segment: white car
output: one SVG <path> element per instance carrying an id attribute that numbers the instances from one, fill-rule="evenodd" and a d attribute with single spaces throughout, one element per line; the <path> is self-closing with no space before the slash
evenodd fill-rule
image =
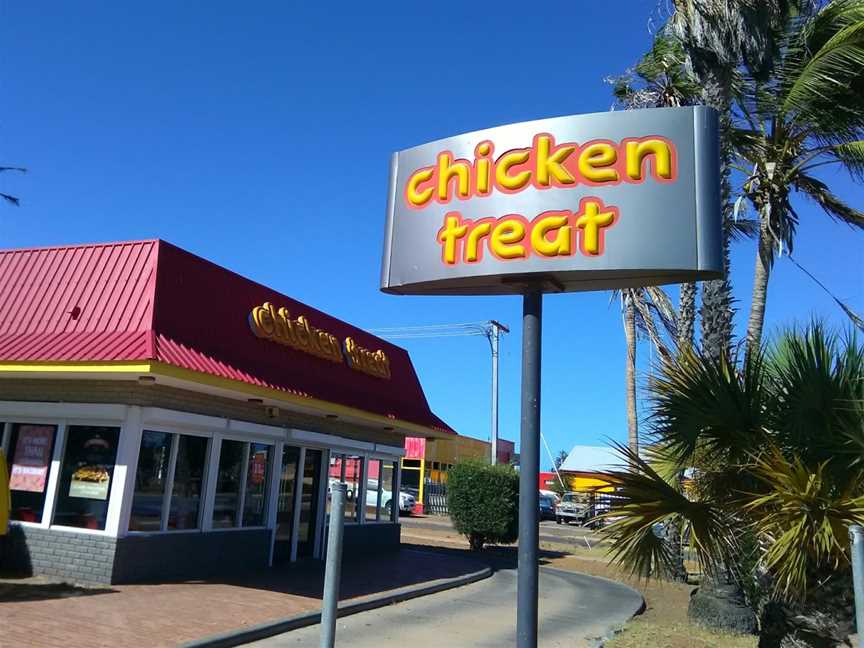
<path id="1" fill-rule="evenodd" d="M 401 514 L 410 514 L 414 509 L 416 502 L 415 496 L 405 492 L 399 492 L 399 509 Z M 378 483 L 374 480 L 367 481 L 366 498 L 366 506 L 373 508 L 377 505 L 378 497 Z M 392 492 L 388 490 L 384 489 L 381 494 L 382 516 L 389 518 L 392 512 Z M 348 501 L 352 501 L 356 495 L 352 484 L 348 484 L 348 489 L 346 495 Z M 331 479 L 329 484 L 339 483 L 339 479 Z M 330 488 L 328 488 L 328 499 L 330 496 Z"/>

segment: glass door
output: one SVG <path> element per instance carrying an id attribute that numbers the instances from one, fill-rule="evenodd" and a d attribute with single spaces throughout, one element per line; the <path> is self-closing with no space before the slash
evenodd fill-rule
<path id="1" fill-rule="evenodd" d="M 300 452 L 299 448 L 291 446 L 285 446 L 283 451 L 281 468 L 276 517 L 276 529 L 274 551 L 274 561 L 289 560 L 290 556 L 291 537 L 293 525 L 293 520 L 295 493 Z"/>
<path id="2" fill-rule="evenodd" d="M 317 518 L 318 495 L 321 476 L 321 469 L 322 451 L 318 450 L 307 449 L 305 453 L 299 520 L 297 553 L 298 557 L 307 557 L 312 555 L 314 547 L 315 533 L 315 522 Z"/>

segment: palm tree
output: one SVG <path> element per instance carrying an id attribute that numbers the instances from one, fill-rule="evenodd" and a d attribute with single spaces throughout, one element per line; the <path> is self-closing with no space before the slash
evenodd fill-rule
<path id="1" fill-rule="evenodd" d="M 834 0 L 812 16 L 791 16 L 782 32 L 773 73 L 767 80 L 752 71 L 744 76 L 738 104 L 741 116 L 731 134 L 745 178 L 742 194 L 759 217 L 759 234 L 747 338 L 749 348 L 758 348 L 762 335 L 769 278 L 777 249 L 792 251 L 799 217 L 792 203 L 792 195 L 796 193 L 815 202 L 833 219 L 864 230 L 864 213 L 848 205 L 831 191 L 827 184 L 813 174 L 818 167 L 837 165 L 861 181 L 864 177 L 864 0 Z"/>
<path id="2" fill-rule="evenodd" d="M 701 102 L 714 108 L 720 113 L 721 149 L 721 196 L 723 219 L 723 277 L 703 283 L 700 313 L 702 348 L 715 357 L 729 353 L 733 331 L 734 303 L 729 275 L 729 246 L 733 233 L 731 229 L 732 213 L 730 170 L 732 151 L 729 134 L 734 82 L 738 67 L 745 61 L 763 73 L 768 69 L 775 46 L 774 37 L 777 27 L 792 9 L 803 0 L 673 0 L 674 10 L 664 28 L 681 42 L 685 56 L 685 66 L 698 79 L 701 90 Z"/>
<path id="3" fill-rule="evenodd" d="M 626 109 L 636 109 L 650 107 L 679 107 L 693 104 L 699 96 L 700 88 L 697 81 L 684 67 L 686 56 L 680 41 L 670 35 L 661 33 L 654 39 L 651 49 L 632 70 L 613 80 L 613 93 L 618 103 Z M 679 304 L 677 320 L 678 334 L 677 345 L 692 344 L 695 319 L 695 304 L 696 290 L 695 283 L 689 282 L 680 285 Z M 628 333 L 628 369 L 635 364 L 635 357 L 629 362 L 630 351 L 629 340 L 631 336 L 635 341 L 635 327 L 627 328 L 627 317 L 625 313 L 625 329 Z M 634 404 L 632 416 L 636 417 Z M 628 376 L 628 390 L 631 381 Z M 632 413 L 628 410 L 628 420 Z"/>
<path id="4" fill-rule="evenodd" d="M 655 525 L 681 522 L 689 530 L 691 545 L 705 573 L 717 575 L 729 570 L 750 594 L 750 604 L 780 616 L 780 624 L 762 622 L 764 645 L 777 645 L 782 636 L 796 636 L 803 646 L 820 637 L 842 642 L 852 626 L 847 610 L 849 565 L 847 525 L 864 523 L 864 377 L 864 346 L 851 336 L 841 340 L 816 323 L 803 330 L 790 330 L 769 351 L 751 350 L 741 363 L 721 355 L 718 359 L 690 349 L 661 362 L 659 374 L 648 384 L 651 401 L 650 434 L 653 451 L 670 470 L 692 470 L 691 486 L 684 492 L 673 487 L 655 464 L 620 446 L 624 467 L 610 475 L 619 496 L 607 516 L 613 521 L 606 527 L 613 559 L 642 576 L 656 575 L 674 567 L 669 546 L 654 534 Z"/>
<path id="5" fill-rule="evenodd" d="M 668 335 L 674 339 L 677 335 L 677 318 L 674 307 L 665 292 L 660 287 L 648 287 L 616 290 L 612 294 L 612 300 L 620 299 L 627 352 L 625 372 L 626 396 L 626 406 L 628 426 L 628 447 L 638 455 L 639 443 L 637 402 L 636 357 L 638 333 L 648 338 L 661 357 L 668 358 L 672 355 L 669 344 L 664 336 Z"/>

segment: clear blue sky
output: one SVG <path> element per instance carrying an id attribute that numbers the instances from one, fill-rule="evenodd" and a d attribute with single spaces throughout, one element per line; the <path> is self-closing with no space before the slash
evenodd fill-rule
<path id="1" fill-rule="evenodd" d="M 360 326 L 375 327 L 499 319 L 514 329 L 502 342 L 502 436 L 516 440 L 519 426 L 520 301 L 517 297 L 445 298 L 384 296 L 377 290 L 390 152 L 449 135 L 520 120 L 609 109 L 612 100 L 604 77 L 622 72 L 649 46 L 648 22 L 658 6 L 655 0 L 622 3 L 526 3 L 102 2 L 1 3 L 0 8 L 0 163 L 26 165 L 27 175 L 0 174 L 0 190 L 21 196 L 20 209 L 0 205 L 0 247 L 161 237 Z M 624 403 L 624 343 L 619 311 L 606 293 L 547 296 L 545 303 L 543 430 L 553 450 L 626 438 Z M 463 434 L 488 437 L 489 350 L 483 338 L 412 341 L 408 346 L 434 410 Z M 862 235 L 832 222 L 814 206 L 802 203 L 796 257 L 860 312 L 864 309 Z M 780 260 L 770 283 L 767 328 L 818 313 L 839 324 L 844 320 L 833 303 L 787 260 Z M 733 278 L 741 330 L 749 303 L 754 243 L 735 246 Z M 860 209 L 864 207 L 861 187 L 839 177 L 835 190 Z"/>

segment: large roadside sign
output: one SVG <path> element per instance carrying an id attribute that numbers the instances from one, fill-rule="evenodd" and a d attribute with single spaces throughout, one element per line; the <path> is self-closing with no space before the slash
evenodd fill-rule
<path id="1" fill-rule="evenodd" d="M 401 294 L 522 294 L 528 285 L 543 286 L 542 291 L 581 291 L 671 283 L 714 278 L 721 273 L 721 247 L 717 115 L 712 109 L 703 106 L 611 112 L 553 118 L 502 126 L 451 137 L 397 152 L 392 160 L 381 284 L 382 291 Z"/>

